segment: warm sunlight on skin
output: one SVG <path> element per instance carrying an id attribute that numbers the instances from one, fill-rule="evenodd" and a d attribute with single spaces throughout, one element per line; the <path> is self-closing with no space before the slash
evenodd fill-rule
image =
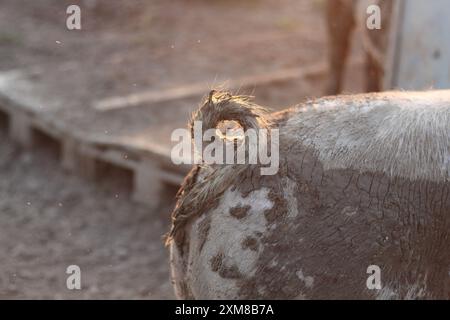
<path id="1" fill-rule="evenodd" d="M 216 131 L 218 136 L 222 139 L 226 139 L 231 141 L 236 140 L 241 140 L 245 137 L 242 126 L 236 121 L 231 121 L 227 120 L 219 123 Z"/>

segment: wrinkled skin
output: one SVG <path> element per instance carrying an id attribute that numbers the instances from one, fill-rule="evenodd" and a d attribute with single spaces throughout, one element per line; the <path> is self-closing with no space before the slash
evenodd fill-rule
<path id="1" fill-rule="evenodd" d="M 365 46 L 365 65 L 366 87 L 366 92 L 378 92 L 382 90 L 382 85 L 384 73 L 384 60 L 387 49 L 391 21 L 391 15 L 394 0 L 379 0 L 375 1 L 357 0 L 327 0 L 326 15 L 328 38 L 328 45 L 329 78 L 326 90 L 329 95 L 339 94 L 342 90 L 343 80 L 343 76 L 350 49 L 351 38 L 353 30 L 358 28 L 365 43 L 370 45 L 383 61 L 379 61 L 370 50 L 369 46 Z M 368 16 L 365 10 L 369 4 L 379 4 L 381 11 L 381 30 L 368 30 L 365 26 L 366 20 Z"/>
<path id="2" fill-rule="evenodd" d="M 181 240 L 170 244 L 172 278 L 177 297 L 186 299 L 450 299 L 450 125 L 450 91 L 422 93 L 392 93 L 324 98 L 272 115 L 272 125 L 280 129 L 280 170 L 276 176 L 261 176 L 258 166 L 250 166 L 219 196 L 198 204 L 191 219 L 184 225 Z M 366 285 L 369 265 L 378 265 L 381 271 L 381 289 L 370 290 Z M 189 185 L 185 185 L 184 195 L 193 192 L 192 188 L 206 177 L 201 168 L 196 168 L 197 173 Z"/>

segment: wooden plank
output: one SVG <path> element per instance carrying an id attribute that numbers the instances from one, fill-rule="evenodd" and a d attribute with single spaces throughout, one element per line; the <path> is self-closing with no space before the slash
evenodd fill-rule
<path id="1" fill-rule="evenodd" d="M 204 83 L 195 83 L 195 84 L 161 90 L 151 90 L 133 94 L 127 96 L 115 97 L 97 101 L 93 103 L 93 108 L 100 111 L 105 111 L 130 107 L 146 104 L 152 104 L 203 95 L 209 90 L 209 86 Z M 279 70 L 274 72 L 261 75 L 257 75 L 247 76 L 231 80 L 227 82 L 227 89 L 234 90 L 241 88 L 247 88 L 255 86 L 266 85 L 277 82 L 301 78 L 311 76 L 324 75 L 327 71 L 327 66 L 324 62 L 319 64 L 298 68 L 294 68 Z"/>

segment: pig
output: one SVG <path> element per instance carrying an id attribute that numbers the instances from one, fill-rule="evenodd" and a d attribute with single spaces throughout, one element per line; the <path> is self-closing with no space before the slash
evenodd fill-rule
<path id="1" fill-rule="evenodd" d="M 275 175 L 262 175 L 258 164 L 223 164 L 195 165 L 187 176 L 177 196 L 177 203 L 172 214 L 172 226 L 166 242 L 170 249 L 170 264 L 172 281 L 177 298 L 185 299 L 450 299 L 450 90 L 417 92 L 391 92 L 333 96 L 307 101 L 285 110 L 272 113 L 254 103 L 250 98 L 214 91 L 207 96 L 191 121 L 202 121 L 204 128 L 214 128 L 221 120 L 234 120 L 245 128 L 279 129 L 279 169 Z M 379 270 L 376 276 L 371 270 Z"/>
<path id="2" fill-rule="evenodd" d="M 366 81 L 365 88 L 367 92 L 377 92 L 381 91 L 383 84 L 384 71 L 391 27 L 391 19 L 396 0 L 328 0 L 326 4 L 326 16 L 328 39 L 328 52 L 329 76 L 326 93 L 332 95 L 341 93 L 346 62 L 348 58 L 351 40 L 352 31 L 356 29 L 359 30 L 363 45 L 365 57 L 365 77 Z M 367 28 L 366 22 L 368 18 L 367 9 L 371 5 L 376 5 L 380 8 L 381 28 L 371 30 Z"/>

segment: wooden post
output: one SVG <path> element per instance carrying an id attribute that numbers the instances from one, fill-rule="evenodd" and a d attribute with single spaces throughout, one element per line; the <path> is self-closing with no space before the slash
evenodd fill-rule
<path id="1" fill-rule="evenodd" d="M 137 168 L 134 173 L 133 199 L 137 202 L 144 204 L 153 209 L 157 208 L 160 203 L 160 200 L 162 188 L 162 182 L 159 173 L 159 169 L 155 164 L 148 160 L 142 160 L 139 164 Z"/>

